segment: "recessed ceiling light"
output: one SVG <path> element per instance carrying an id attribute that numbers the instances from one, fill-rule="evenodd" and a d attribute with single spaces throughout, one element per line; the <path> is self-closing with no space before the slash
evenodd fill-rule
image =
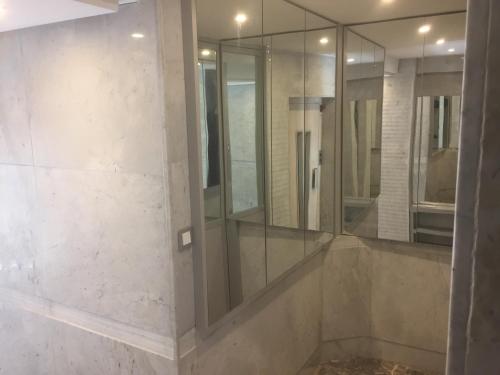
<path id="1" fill-rule="evenodd" d="M 324 45 L 328 43 L 329 41 L 329 39 L 325 37 L 324 37 L 320 39 L 319 42 Z"/>
<path id="2" fill-rule="evenodd" d="M 384 4 L 391 4 L 395 1 L 393 0 L 382 0 L 380 1 Z"/>
<path id="3" fill-rule="evenodd" d="M 431 26 L 428 24 L 424 24 L 426 25 L 422 25 L 418 30 L 419 33 L 423 34 L 427 33 L 431 30 Z"/>
<path id="4" fill-rule="evenodd" d="M 136 33 L 131 34 L 131 37 L 136 39 L 140 39 L 144 38 L 144 34 L 136 32 Z"/>
<path id="5" fill-rule="evenodd" d="M 205 49 L 201 51 L 202 56 L 209 56 L 210 54 L 210 50 L 206 49 Z"/>
<path id="6" fill-rule="evenodd" d="M 441 45 L 445 43 L 445 39 L 443 38 L 439 39 L 436 41 L 436 43 L 437 45 Z"/>
<path id="7" fill-rule="evenodd" d="M 355 59 L 353 58 L 348 58 L 347 61 L 349 63 L 355 62 Z"/>
<path id="8" fill-rule="evenodd" d="M 235 21 L 239 24 L 241 24 L 247 21 L 247 16 L 244 14 L 242 13 L 240 13 L 235 16 Z"/>
<path id="9" fill-rule="evenodd" d="M 455 48 L 451 48 L 447 50 L 449 51 L 447 52 L 453 53 L 451 52 L 455 52 Z"/>

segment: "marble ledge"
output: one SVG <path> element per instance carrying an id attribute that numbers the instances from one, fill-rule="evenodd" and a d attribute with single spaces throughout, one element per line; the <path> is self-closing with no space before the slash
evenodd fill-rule
<path id="1" fill-rule="evenodd" d="M 38 316 L 39 318 L 61 323 L 98 336 L 118 342 L 123 344 L 155 355 L 168 360 L 174 360 L 175 356 L 175 343 L 173 338 L 161 335 L 131 326 L 109 319 L 75 309 L 70 308 L 46 299 L 22 293 L 8 288 L 0 288 L 0 311 L 4 310 L 17 311 L 22 314 L 27 313 Z M 0 327 L 10 323 L 0 320 Z"/>

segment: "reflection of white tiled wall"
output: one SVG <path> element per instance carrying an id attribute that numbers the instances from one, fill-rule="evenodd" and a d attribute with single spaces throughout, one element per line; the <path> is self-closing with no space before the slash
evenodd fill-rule
<path id="1" fill-rule="evenodd" d="M 382 137 L 381 178 L 381 193 L 379 201 L 379 221 L 378 234 L 379 238 L 405 241 L 409 241 L 409 177 L 410 145 L 414 107 L 414 95 L 417 60 L 400 60 L 399 71 L 398 73 L 384 80 L 384 91 Z"/>
<path id="2" fill-rule="evenodd" d="M 290 198 L 290 153 L 296 150 L 289 150 L 289 99 L 295 97 L 335 97 L 335 58 L 330 56 L 312 55 L 306 55 L 306 69 L 304 73 L 304 55 L 295 53 L 274 52 L 272 56 L 272 64 L 268 63 L 267 68 L 270 72 L 271 82 L 272 107 L 271 112 L 272 118 L 271 131 L 267 133 L 271 139 L 270 143 L 271 147 L 269 158 L 271 170 L 272 219 L 273 225 L 287 226 L 291 225 Z"/>

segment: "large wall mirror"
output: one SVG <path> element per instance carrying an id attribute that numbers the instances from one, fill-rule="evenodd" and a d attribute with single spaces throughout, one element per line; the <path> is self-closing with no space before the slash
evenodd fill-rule
<path id="1" fill-rule="evenodd" d="M 463 64 L 465 49 L 465 12 L 451 14 L 352 26 L 346 33 L 344 61 L 343 130 L 343 232 L 365 237 L 451 246 L 452 239 L 460 123 Z"/>
<path id="2" fill-rule="evenodd" d="M 197 3 L 197 17 L 199 42 L 198 61 L 198 74 L 200 105 L 201 156 L 205 219 L 204 269 L 206 282 L 206 321 L 211 325 L 257 295 L 332 240 L 334 228 L 335 140 L 337 32 L 335 23 L 281 0 L 254 1 L 247 0 L 222 4 L 219 0 L 209 0 Z"/>
<path id="3" fill-rule="evenodd" d="M 463 58 L 465 50 L 465 12 L 340 27 L 333 22 L 283 0 L 241 0 L 222 4 L 219 0 L 204 0 L 196 4 L 199 40 L 198 69 L 202 173 L 206 239 L 203 249 L 203 263 L 206 325 L 211 326 L 279 280 L 330 241 L 336 232 L 363 237 L 450 246 L 452 239 L 460 123 Z"/>

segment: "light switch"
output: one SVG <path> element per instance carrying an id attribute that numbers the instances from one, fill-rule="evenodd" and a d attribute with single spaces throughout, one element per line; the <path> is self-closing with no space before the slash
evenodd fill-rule
<path id="1" fill-rule="evenodd" d="M 188 229 L 181 230 L 179 233 L 179 240 L 180 250 L 183 250 L 188 248 L 191 246 L 192 242 L 191 228 L 186 228 Z"/>

